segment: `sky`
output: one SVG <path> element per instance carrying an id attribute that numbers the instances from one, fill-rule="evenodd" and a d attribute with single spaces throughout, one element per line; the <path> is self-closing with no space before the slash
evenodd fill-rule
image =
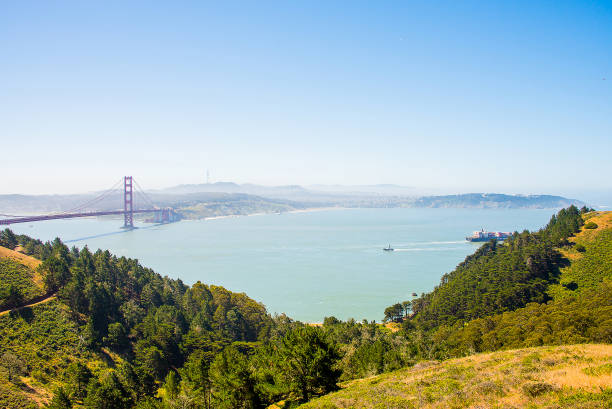
<path id="1" fill-rule="evenodd" d="M 299 184 L 393 184 L 450 192 L 553 193 L 612 192 L 612 2 L 608 1 L 396 1 L 251 1 L 247 2 L 127 1 L 25 1 L 2 2 L 0 19 L 0 193 L 68 193 L 106 189 L 124 175 L 133 175 L 144 188 L 157 188 L 186 183 L 203 183 L 208 168 L 211 180 L 272 185 Z"/>

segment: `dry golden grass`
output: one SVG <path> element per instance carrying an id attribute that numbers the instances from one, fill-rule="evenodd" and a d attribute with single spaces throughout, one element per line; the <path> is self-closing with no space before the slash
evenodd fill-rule
<path id="1" fill-rule="evenodd" d="M 388 323 L 378 324 L 394 333 L 401 329 L 401 325 L 399 323 L 393 322 L 386 322 Z M 306 323 L 306 325 L 316 327 L 323 327 L 323 323 Z"/>
<path id="2" fill-rule="evenodd" d="M 394 333 L 397 332 L 401 329 L 401 325 L 399 323 L 393 322 L 389 322 L 384 324 L 384 327 L 388 329 L 392 332 Z"/>
<path id="3" fill-rule="evenodd" d="M 35 258 L 7 248 L 0 246 L 0 258 L 9 258 L 20 263 L 31 269 L 34 273 L 32 279 L 35 284 L 40 288 L 44 287 L 43 279 L 37 268 L 42 262 Z"/>
<path id="4" fill-rule="evenodd" d="M 11 258 L 28 267 L 32 269 L 36 269 L 41 263 L 41 261 L 35 258 L 7 248 L 0 246 L 0 257 L 4 257 Z"/>
<path id="5" fill-rule="evenodd" d="M 599 211 L 587 213 L 584 217 L 586 222 L 592 222 L 596 223 L 598 227 L 595 229 L 586 229 L 583 227 L 580 232 L 574 236 L 569 238 L 568 240 L 573 243 L 585 241 L 591 241 L 599 234 L 603 231 L 612 228 L 612 211 Z M 574 261 L 582 257 L 582 253 L 578 252 L 571 248 L 567 249 L 561 249 L 560 252 L 571 261 Z"/>
<path id="6" fill-rule="evenodd" d="M 587 345 L 530 348 L 482 354 L 440 362 L 427 362 L 394 372 L 351 382 L 340 391 L 320 398 L 303 405 L 303 409 L 366 408 L 510 408 L 539 407 L 562 408 L 599 408 L 612 406 L 612 345 Z"/>

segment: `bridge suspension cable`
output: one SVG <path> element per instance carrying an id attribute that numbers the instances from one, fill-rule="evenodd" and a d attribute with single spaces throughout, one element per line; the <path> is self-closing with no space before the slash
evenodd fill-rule
<path id="1" fill-rule="evenodd" d="M 77 212 L 95 204 L 98 203 L 115 191 L 119 192 L 118 188 L 119 184 L 123 181 L 120 178 L 112 187 L 98 196 L 88 201 L 70 209 L 58 212 L 52 213 L 50 214 L 64 214 Z"/>
<path id="2" fill-rule="evenodd" d="M 120 178 L 111 188 L 105 191 L 101 194 L 88 201 L 81 204 L 77 206 L 68 209 L 49 213 L 49 216 L 66 214 L 73 213 L 100 202 L 102 200 L 107 197 L 114 192 L 119 193 L 118 185 L 123 181 Z M 10 217 L 12 218 L 29 217 L 32 215 L 22 215 L 6 214 L 0 213 L 0 217 Z"/>
<path id="3" fill-rule="evenodd" d="M 146 204 L 151 206 L 154 208 L 158 208 L 158 207 L 150 198 L 145 192 L 144 190 L 134 178 L 134 183 L 136 187 L 136 193 L 140 195 L 139 197 L 141 197 Z"/>

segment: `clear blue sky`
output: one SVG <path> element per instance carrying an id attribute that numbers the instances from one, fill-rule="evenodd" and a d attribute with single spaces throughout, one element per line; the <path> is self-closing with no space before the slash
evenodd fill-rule
<path id="1" fill-rule="evenodd" d="M 432 1 L 364 2 L 350 1 L 154 2 L 4 1 L 0 14 L 0 149 L 1 193 L 60 193 L 104 189 L 124 174 L 134 175 L 145 188 L 203 182 L 206 169 L 210 169 L 212 179 L 265 184 L 362 184 L 389 183 L 459 192 L 474 191 L 563 193 L 574 190 L 612 189 L 612 3 L 588 1 L 511 2 Z"/>

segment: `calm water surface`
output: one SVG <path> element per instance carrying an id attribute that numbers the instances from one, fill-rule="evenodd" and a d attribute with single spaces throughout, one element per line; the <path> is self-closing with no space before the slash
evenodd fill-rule
<path id="1" fill-rule="evenodd" d="M 553 210 L 413 209 L 350 209 L 228 218 L 200 221 L 187 221 L 161 226 L 140 225 L 140 229 L 125 232 L 120 229 L 122 219 L 81 219 L 48 221 L 12 226 L 13 231 L 45 240 L 59 237 L 71 246 L 107 249 L 116 254 L 139 259 L 142 264 L 164 275 L 192 284 L 200 279 L 203 283 L 221 285 L 233 291 L 242 292 L 265 304 L 270 312 L 285 313 L 295 319 L 319 323 L 324 317 L 333 315 L 341 319 L 353 318 L 358 319 L 381 320 L 385 306 L 411 298 L 411 294 L 431 291 L 443 274 L 450 271 L 478 246 L 465 241 L 465 236 L 478 229 L 509 231 L 540 228 L 549 220 Z M 389 243 L 395 248 L 394 252 L 381 251 Z"/>

